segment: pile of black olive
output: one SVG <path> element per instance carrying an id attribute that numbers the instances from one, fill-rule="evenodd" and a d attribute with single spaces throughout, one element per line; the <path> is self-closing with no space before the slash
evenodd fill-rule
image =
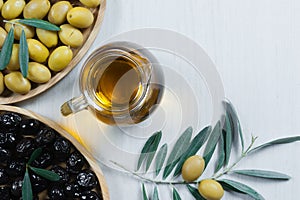
<path id="1" fill-rule="evenodd" d="M 98 200 L 102 199 L 101 190 L 96 176 L 82 154 L 65 138 L 61 136 L 54 130 L 37 120 L 18 114 L 11 112 L 0 112 L 0 200 L 21 199 L 23 180 L 27 162 L 34 150 L 41 147 L 43 152 L 40 155 L 31 165 L 35 167 L 47 169 L 54 172 L 60 176 L 60 180 L 55 182 L 49 181 L 39 176 L 33 172 L 30 172 L 30 177 L 34 199 L 48 199 L 63 200 L 67 199 Z"/>

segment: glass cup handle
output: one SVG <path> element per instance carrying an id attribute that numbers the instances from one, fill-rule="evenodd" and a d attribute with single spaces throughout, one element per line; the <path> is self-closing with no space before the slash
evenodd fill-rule
<path id="1" fill-rule="evenodd" d="M 74 113 L 78 112 L 88 107 L 88 104 L 84 96 L 82 94 L 81 96 L 73 98 L 66 102 L 61 106 L 61 112 L 63 116 L 66 116 L 71 114 Z"/>

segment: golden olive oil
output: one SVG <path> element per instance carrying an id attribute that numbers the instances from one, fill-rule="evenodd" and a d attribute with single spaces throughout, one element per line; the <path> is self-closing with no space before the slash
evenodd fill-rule
<path id="1" fill-rule="evenodd" d="M 116 56 L 107 57 L 97 64 L 101 65 L 101 70 L 95 78 L 96 89 L 95 94 L 96 98 L 95 98 L 104 110 L 93 110 L 98 119 L 108 124 L 114 124 L 118 123 L 123 124 L 129 124 L 138 123 L 144 120 L 153 110 L 153 106 L 159 102 L 162 94 L 163 89 L 162 83 L 163 78 L 160 70 L 154 69 L 149 60 L 146 59 L 135 54 L 128 54 L 132 57 L 121 56 L 115 57 Z M 149 78 L 148 83 L 143 83 L 145 77 Z M 150 72 L 144 69 L 150 67 Z M 119 117 L 119 113 L 123 113 L 121 118 Z M 143 73 L 143 68 L 146 72 Z M 149 73 L 151 74 L 144 74 Z"/>
<path id="2" fill-rule="evenodd" d="M 112 61 L 111 61 L 102 74 L 98 82 L 96 90 L 96 95 L 98 100 L 102 103 L 104 107 L 108 108 L 112 108 L 114 107 L 118 108 L 123 107 L 130 107 L 130 104 L 139 97 L 141 92 L 142 86 L 140 83 L 140 77 L 136 68 L 135 64 L 131 62 L 127 59 L 119 57 Z"/>

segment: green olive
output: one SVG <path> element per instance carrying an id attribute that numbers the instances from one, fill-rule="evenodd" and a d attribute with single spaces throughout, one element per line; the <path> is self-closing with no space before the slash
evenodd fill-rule
<path id="1" fill-rule="evenodd" d="M 187 182 L 195 181 L 198 177 L 200 177 L 204 170 L 205 164 L 205 162 L 203 158 L 197 155 L 195 155 L 190 157 L 184 162 L 184 163 L 182 167 L 182 175 L 183 179 Z"/>
<path id="2" fill-rule="evenodd" d="M 79 0 L 83 5 L 90 8 L 94 8 L 100 5 L 101 1 L 102 0 Z"/>
<path id="3" fill-rule="evenodd" d="M 19 44 L 13 44 L 13 46 L 11 58 L 9 64 L 7 65 L 7 69 L 11 71 L 14 71 L 19 70 L 20 66 L 19 65 Z"/>
<path id="4" fill-rule="evenodd" d="M 46 46 L 45 46 L 39 41 L 35 39 L 27 39 L 29 55 L 29 57 L 33 60 L 37 62 L 42 63 L 46 61 L 49 55 L 49 51 Z"/>
<path id="5" fill-rule="evenodd" d="M 68 65 L 71 61 L 73 57 L 73 53 L 71 49 L 69 47 L 65 46 L 60 46 L 53 51 L 49 57 L 48 64 L 48 65 L 51 70 L 56 72 L 59 71 L 63 70 L 64 68 L 68 66 Z"/>
<path id="6" fill-rule="evenodd" d="M 13 92 L 21 94 L 25 94 L 29 92 L 31 88 L 31 85 L 29 80 L 23 77 L 24 76 L 20 73 L 22 72 L 10 72 L 9 74 L 5 75 L 4 79 L 5 85 L 7 88 Z"/>
<path id="7" fill-rule="evenodd" d="M 17 18 L 22 12 L 26 3 L 25 2 L 24 0 L 7 0 L 3 5 L 1 11 L 2 17 L 8 20 Z"/>
<path id="8" fill-rule="evenodd" d="M 49 69 L 44 65 L 36 62 L 29 62 L 28 67 L 28 73 L 27 78 L 33 82 L 38 83 L 45 83 L 49 81 L 51 77 L 51 73 Z"/>
<path id="9" fill-rule="evenodd" d="M 23 14 L 24 18 L 30 18 L 43 19 L 47 14 L 50 8 L 50 2 L 47 0 L 30 0 L 24 8 Z"/>
<path id="10" fill-rule="evenodd" d="M 223 197 L 224 193 L 224 190 L 220 183 L 217 182 L 217 181 L 210 179 L 205 179 L 207 180 L 203 180 L 199 183 L 198 190 L 202 197 L 203 197 L 208 200 L 219 200 Z"/>
<path id="11" fill-rule="evenodd" d="M 38 38 L 43 44 L 49 48 L 55 47 L 57 45 L 58 41 L 58 37 L 57 32 L 53 31 L 46 30 L 37 28 L 36 31 L 36 35 L 37 33 Z"/>
<path id="12" fill-rule="evenodd" d="M 0 72 L 0 94 L 2 94 L 5 88 L 4 83 L 4 78 L 2 72 Z"/>
<path id="13" fill-rule="evenodd" d="M 64 24 L 60 26 L 61 30 L 58 33 L 60 39 L 62 43 L 68 46 L 75 47 L 80 47 L 83 43 L 83 35 L 81 32 L 81 31 L 74 27 L 69 24 Z"/>
<path id="14" fill-rule="evenodd" d="M 0 49 L 2 47 L 7 35 L 7 34 L 6 30 L 1 27 L 0 28 Z"/>
<path id="15" fill-rule="evenodd" d="M 89 9 L 82 7 L 74 7 L 76 8 L 72 8 L 67 14 L 67 21 L 73 26 L 79 28 L 86 28 L 92 25 L 93 21 L 94 21 L 94 17 L 92 13 Z"/>
<path id="16" fill-rule="evenodd" d="M 22 28 L 24 30 L 26 38 L 33 38 L 35 34 L 35 30 L 34 27 L 33 27 L 26 25 L 22 24 L 22 26 L 16 25 L 14 27 L 14 38 L 17 40 L 19 40 L 22 32 Z M 5 23 L 5 29 L 8 33 L 10 29 L 11 29 L 12 25 L 11 23 Z M 18 19 L 14 20 L 11 21 L 16 21 L 18 20 Z M 14 22 L 16 23 L 18 22 Z"/>
<path id="17" fill-rule="evenodd" d="M 54 24 L 59 25 L 63 24 L 66 20 L 67 14 L 69 10 L 73 8 L 69 1 L 60 1 L 56 3 L 50 8 L 50 10 L 48 14 L 48 18 L 49 22 L 53 23 Z"/>
<path id="18" fill-rule="evenodd" d="M 3 5 L 3 0 L 0 0 L 0 12 L 1 10 L 1 9 Z"/>

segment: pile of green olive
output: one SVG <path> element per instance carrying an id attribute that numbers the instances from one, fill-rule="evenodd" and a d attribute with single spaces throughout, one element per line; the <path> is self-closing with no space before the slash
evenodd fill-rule
<path id="1" fill-rule="evenodd" d="M 78 2 L 49 0 L 32 0 L 28 1 L 22 0 L 8 0 L 6 1 L 0 0 L 0 25 L 0 50 L 11 27 L 14 26 L 14 41 L 11 58 L 9 63 L 3 71 L 0 71 L 0 94 L 2 94 L 6 88 L 13 93 L 26 94 L 32 89 L 32 85 L 38 85 L 48 82 L 54 74 L 66 68 L 73 58 L 73 50 L 80 47 L 84 44 L 83 30 L 91 26 L 94 21 L 94 16 L 91 10 L 100 5 L 100 0 L 79 0 Z M 28 65 L 28 75 L 25 79 L 20 71 L 19 58 L 19 41 L 23 29 L 26 36 L 30 61 Z M 23 18 L 29 19 L 32 18 L 46 20 L 60 27 L 60 32 L 45 30 L 18 23 L 16 20 Z"/>
<path id="2" fill-rule="evenodd" d="M 201 156 L 195 155 L 190 157 L 184 162 L 184 163 L 182 167 L 182 178 L 187 182 L 191 182 L 197 180 L 202 174 L 205 168 L 205 161 Z M 207 179 L 200 181 L 200 182 L 198 186 L 198 190 L 202 197 L 208 200 L 219 200 L 223 197 L 224 193 L 224 190 L 220 183 L 215 180 L 211 179 Z"/>

